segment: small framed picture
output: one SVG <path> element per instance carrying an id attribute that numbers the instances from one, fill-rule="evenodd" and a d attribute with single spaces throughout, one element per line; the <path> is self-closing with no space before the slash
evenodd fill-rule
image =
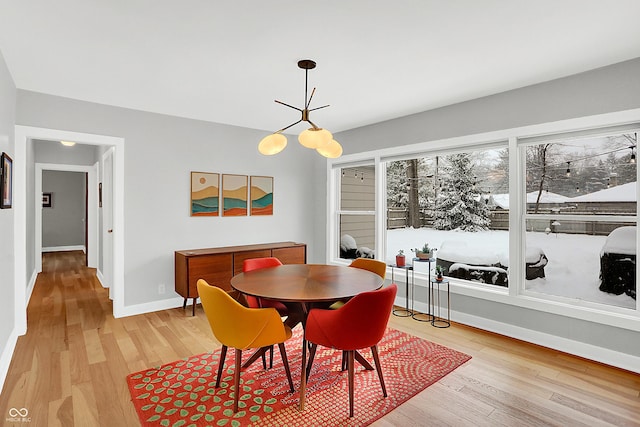
<path id="1" fill-rule="evenodd" d="M 0 159 L 0 209 L 12 208 L 12 160 L 10 156 L 3 152 Z"/>
<path id="2" fill-rule="evenodd" d="M 222 191 L 223 205 L 222 216 L 247 216 L 248 177 L 247 175 L 223 174 L 222 177 Z"/>
<path id="3" fill-rule="evenodd" d="M 42 194 L 42 207 L 49 208 L 53 207 L 52 206 L 52 193 L 48 192 Z"/>
<path id="4" fill-rule="evenodd" d="M 250 176 L 250 186 L 251 214 L 252 216 L 265 215 L 273 215 L 273 177 L 261 176 Z"/>
<path id="5" fill-rule="evenodd" d="M 219 173 L 197 172 L 191 171 L 191 216 L 219 216 Z"/>

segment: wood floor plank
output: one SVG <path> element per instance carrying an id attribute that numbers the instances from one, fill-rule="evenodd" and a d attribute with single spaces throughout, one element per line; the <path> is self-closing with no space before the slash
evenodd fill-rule
<path id="1" fill-rule="evenodd" d="M 195 316 L 181 308 L 117 319 L 113 318 L 108 292 L 96 279 L 95 270 L 84 267 L 84 253 L 77 251 L 44 254 L 43 271 L 39 276 L 29 302 L 27 334 L 19 338 L 0 399 L 0 414 L 7 414 L 10 408 L 28 408 L 34 426 L 139 426 L 125 379 L 127 374 L 218 348 L 220 344 L 213 337 L 205 315 L 199 306 Z M 433 328 L 427 323 L 391 315 L 390 326 L 400 330 L 469 354 L 471 360 L 373 424 L 377 427 L 402 426 L 571 426 L 619 426 L 640 427 L 640 375 L 470 327 L 453 323 L 448 329 Z"/>
<path id="2" fill-rule="evenodd" d="M 89 382 L 85 382 L 72 385 L 73 415 L 74 425 L 81 426 L 100 426 L 99 414 L 96 401 L 94 394 L 94 385 Z"/>
<path id="3" fill-rule="evenodd" d="M 103 350 L 98 332 L 98 330 L 94 329 L 87 329 L 83 331 L 83 335 L 88 364 L 93 364 L 103 362 L 107 359 L 106 358 Z"/>

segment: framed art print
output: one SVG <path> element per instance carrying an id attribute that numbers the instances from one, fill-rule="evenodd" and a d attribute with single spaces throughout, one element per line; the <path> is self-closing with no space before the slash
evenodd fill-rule
<path id="1" fill-rule="evenodd" d="M 3 152 L 0 159 L 0 197 L 1 195 L 0 204 L 0 208 L 4 209 L 12 207 L 12 160 L 10 156 Z"/>
<path id="2" fill-rule="evenodd" d="M 48 192 L 42 194 L 42 207 L 51 208 L 52 206 L 52 193 Z"/>
<path id="3" fill-rule="evenodd" d="M 219 173 L 191 172 L 191 216 L 219 216 Z"/>
<path id="4" fill-rule="evenodd" d="M 223 205 L 222 216 L 247 216 L 247 210 L 248 176 L 244 175 L 223 174 L 222 179 L 222 189 Z"/>
<path id="5" fill-rule="evenodd" d="M 268 215 L 273 215 L 273 177 L 259 176 L 251 176 L 250 189 L 251 211 L 251 216 Z"/>

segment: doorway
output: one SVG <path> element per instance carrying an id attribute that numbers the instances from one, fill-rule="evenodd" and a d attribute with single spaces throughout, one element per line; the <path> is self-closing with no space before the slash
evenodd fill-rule
<path id="1" fill-rule="evenodd" d="M 26 126 L 15 125 L 15 157 L 22 160 L 14 162 L 14 203 L 15 229 L 14 250 L 16 254 L 25 254 L 25 257 L 15 256 L 15 318 L 16 332 L 21 335 L 27 332 L 26 309 L 28 301 L 28 290 L 32 289 L 37 274 L 41 269 L 41 235 L 36 230 L 37 205 L 42 205 L 41 188 L 36 188 L 38 181 L 34 175 L 36 167 L 33 157 L 33 140 L 65 141 L 74 141 L 84 144 L 104 146 L 106 150 L 113 148 L 113 169 L 112 204 L 111 213 L 113 218 L 112 237 L 113 247 L 111 251 L 112 259 L 111 275 L 112 279 L 113 311 L 114 318 L 126 315 L 124 300 L 124 211 L 123 207 L 124 197 L 124 138 Z M 97 184 L 94 188 L 97 197 Z M 96 198 L 94 205 L 99 204 Z M 97 261 L 89 259 L 89 263 Z"/>
<path id="2" fill-rule="evenodd" d="M 98 261 L 100 252 L 98 235 L 99 231 L 98 220 L 98 172 L 98 165 L 97 163 L 92 166 L 88 166 L 61 164 L 36 163 L 35 191 L 34 195 L 37 199 L 43 192 L 43 176 L 47 171 L 66 172 L 79 172 L 87 174 L 87 195 L 85 204 L 87 215 L 85 216 L 86 234 L 86 245 L 87 267 L 98 268 Z M 42 272 L 42 253 L 43 247 L 47 247 L 46 241 L 43 246 L 43 210 L 48 208 L 41 207 L 36 199 L 35 203 L 35 251 L 36 256 L 35 263 L 35 269 L 36 273 Z M 52 206 L 60 202 L 54 193 L 51 200 Z M 33 282 L 28 285 L 33 286 Z"/>

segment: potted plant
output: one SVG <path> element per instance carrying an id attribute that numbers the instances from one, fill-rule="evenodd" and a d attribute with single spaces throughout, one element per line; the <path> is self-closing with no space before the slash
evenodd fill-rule
<path id="1" fill-rule="evenodd" d="M 416 248 L 412 250 L 415 252 L 417 258 L 422 259 L 429 259 L 433 257 L 433 249 L 429 247 L 428 243 L 425 243 L 421 249 Z"/>
<path id="2" fill-rule="evenodd" d="M 435 270 L 435 277 L 437 281 L 442 281 L 443 279 L 443 275 L 445 272 L 445 268 L 439 265 L 436 265 Z"/>
<path id="3" fill-rule="evenodd" d="M 405 256 L 402 249 L 400 250 L 399 250 L 397 255 L 396 256 L 396 266 L 399 267 L 404 267 L 405 265 Z"/>

